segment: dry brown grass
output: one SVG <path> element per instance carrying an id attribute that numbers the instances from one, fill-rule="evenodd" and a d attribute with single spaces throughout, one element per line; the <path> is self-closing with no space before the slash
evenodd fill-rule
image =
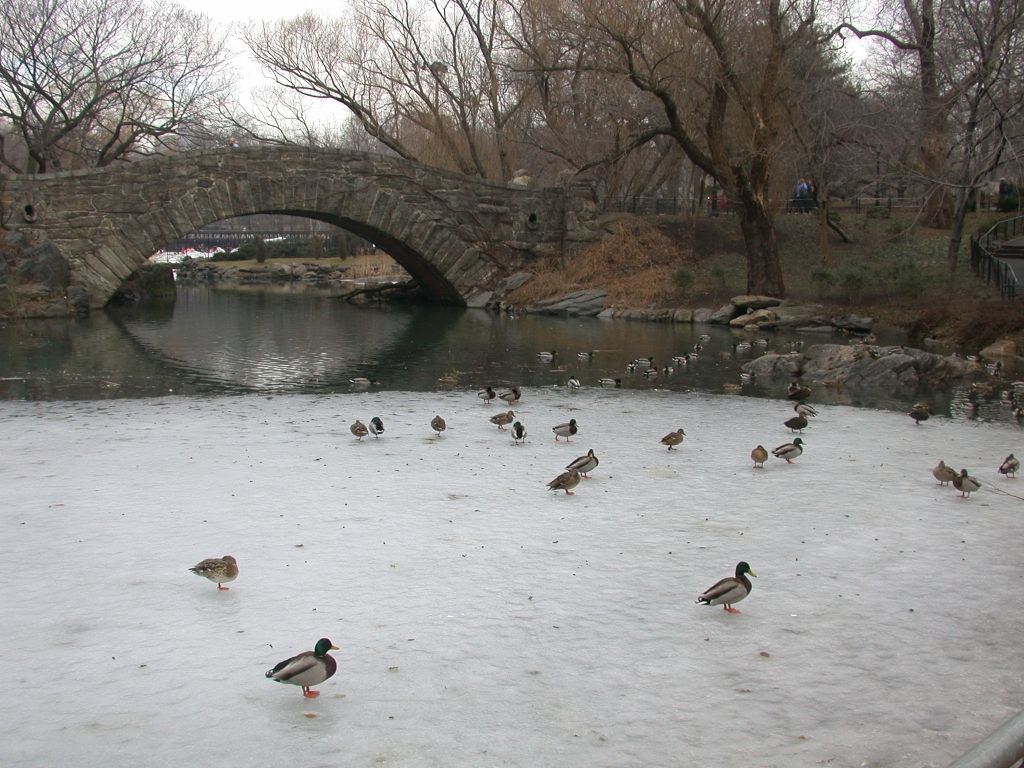
<path id="1" fill-rule="evenodd" d="M 690 260 L 691 254 L 677 242 L 639 219 L 626 219 L 620 223 L 615 233 L 600 243 L 576 255 L 544 259 L 533 262 L 529 268 L 537 276 L 506 299 L 516 305 L 528 304 L 581 289 L 602 288 L 609 291 L 609 303 L 635 307 L 677 305 L 684 295 L 672 280 L 673 273 Z"/>

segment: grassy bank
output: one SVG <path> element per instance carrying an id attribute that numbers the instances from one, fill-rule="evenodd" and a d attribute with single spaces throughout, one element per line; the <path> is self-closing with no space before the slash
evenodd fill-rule
<path id="1" fill-rule="evenodd" d="M 867 314 L 886 324 L 903 328 L 918 336 L 937 335 L 970 349 L 1004 336 L 1024 336 L 1024 311 L 1017 302 L 1007 302 L 970 272 L 965 241 L 958 270 L 951 275 L 946 264 L 947 232 L 914 228 L 912 214 L 862 208 L 862 212 L 839 211 L 838 223 L 853 242 L 845 243 L 829 229 L 823 246 L 819 220 L 813 215 L 785 215 L 778 218 L 780 257 L 789 300 L 793 303 L 816 303 L 834 307 L 837 312 Z M 734 216 L 700 217 L 627 218 L 618 222 L 614 236 L 576 256 L 550 259 L 531 265 L 538 276 L 508 298 L 513 304 L 526 304 L 582 288 L 605 288 L 613 305 L 627 307 L 717 307 L 746 290 L 746 271 L 742 239 Z M 966 231 L 974 232 L 997 218 L 990 214 L 970 220 Z"/>

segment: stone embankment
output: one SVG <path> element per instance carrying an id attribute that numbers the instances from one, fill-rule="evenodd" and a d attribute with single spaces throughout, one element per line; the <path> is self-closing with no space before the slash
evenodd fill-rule
<path id="1" fill-rule="evenodd" d="M 856 389 L 881 389 L 899 396 L 912 395 L 920 388 L 942 387 L 953 382 L 980 377 L 986 372 L 982 364 L 957 357 L 940 355 L 917 349 L 901 346 L 877 346 L 865 344 L 820 344 L 811 346 L 804 351 L 786 354 L 768 353 L 743 365 L 744 371 L 764 380 L 781 378 L 800 379 L 839 388 Z"/>
<path id="2" fill-rule="evenodd" d="M 829 313 L 825 307 L 817 305 L 790 305 L 775 297 L 748 295 L 734 296 L 729 303 L 717 308 L 645 308 L 606 306 L 607 292 L 601 289 L 585 289 L 522 307 L 499 306 L 503 309 L 515 309 L 522 312 L 562 316 L 592 316 L 604 319 L 630 319 L 660 322 L 721 324 L 740 329 L 757 330 L 789 329 L 804 332 L 832 333 L 837 330 L 861 334 L 869 334 L 874 324 L 873 318 L 854 315 L 838 316 Z"/>

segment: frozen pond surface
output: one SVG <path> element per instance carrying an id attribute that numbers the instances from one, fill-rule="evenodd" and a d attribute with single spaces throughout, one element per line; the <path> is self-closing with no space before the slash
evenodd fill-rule
<path id="1" fill-rule="evenodd" d="M 1024 614 L 1021 603 L 1024 502 L 1024 483 L 995 472 L 1007 452 L 1023 453 L 1017 426 L 933 419 L 918 427 L 904 414 L 828 405 L 805 433 L 806 451 L 792 466 L 771 457 L 764 470 L 751 469 L 750 449 L 789 441 L 790 403 L 684 393 L 527 389 L 515 411 L 530 433 L 521 447 L 487 421 L 498 410 L 466 392 L 0 403 L 0 571 L 5 595 L 0 640 L 7 666 L 0 726 L 3 766 L 342 766 L 944 766 L 1017 711 L 1024 693 Z M 279 660 L 312 647 L 320 636 L 334 640 L 339 670 L 314 701 L 263 676 Z M 694 604 L 695 596 L 744 559 L 759 576 L 739 615 Z M 546 491 L 545 484 L 589 447 L 602 463 L 572 496 Z M 235 555 L 242 573 L 225 593 L 187 571 L 200 558 Z M 934 482 L 929 470 L 940 458 L 979 477 L 985 486 L 968 501 Z M 378 414 L 387 426 L 383 439 L 355 441 L 347 426 Z M 573 416 L 581 427 L 572 444 L 554 443 L 550 427 Z M 688 439 L 669 453 L 658 439 L 682 425 Z M 436 412 L 447 418 L 449 430 L 438 439 L 427 425 Z"/>

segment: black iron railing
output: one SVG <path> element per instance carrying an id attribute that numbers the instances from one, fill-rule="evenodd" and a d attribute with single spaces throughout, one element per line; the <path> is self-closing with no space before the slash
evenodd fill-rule
<path id="1" fill-rule="evenodd" d="M 1018 292 L 1018 281 L 1013 269 L 1006 261 L 999 257 L 1000 251 L 1004 244 L 1020 236 L 1024 236 L 1024 215 L 999 221 L 986 231 L 970 239 L 970 260 L 972 271 L 988 283 L 995 282 L 1003 299 L 1014 299 Z"/>

